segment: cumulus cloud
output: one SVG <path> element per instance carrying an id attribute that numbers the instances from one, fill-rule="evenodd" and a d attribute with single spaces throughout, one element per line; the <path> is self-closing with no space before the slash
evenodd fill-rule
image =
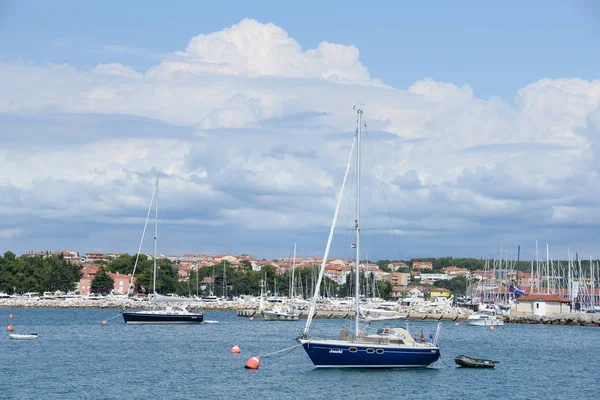
<path id="1" fill-rule="evenodd" d="M 141 74 L 130 67 L 125 66 L 119 63 L 110 63 L 106 64 L 99 64 L 91 70 L 93 72 L 106 75 L 110 75 L 127 77 L 132 78 L 141 78 L 143 74 Z"/>
<path id="2" fill-rule="evenodd" d="M 236 251 L 231 232 L 261 232 L 261 240 L 287 248 L 285 242 L 303 238 L 316 251 L 325 238 L 356 123 L 352 107 L 357 102 L 365 103 L 365 145 L 365 162 L 378 165 L 364 171 L 379 178 L 363 196 L 364 209 L 378 235 L 392 230 L 402 235 L 404 255 L 450 254 L 457 244 L 471 256 L 483 246 L 497 247 L 506 241 L 533 240 L 525 231 L 565 242 L 574 222 L 591 229 L 600 222 L 598 172 L 600 125 L 600 82 L 577 79 L 542 79 L 520 89 L 511 103 L 498 98 L 478 99 L 471 87 L 425 78 L 404 91 L 389 87 L 370 75 L 355 46 L 322 42 L 317 48 L 305 50 L 279 26 L 247 19 L 229 28 L 192 37 L 184 51 L 174 51 L 148 70 L 139 71 L 115 61 L 85 70 L 66 65 L 34 65 L 6 60 L 0 63 L 0 120 L 2 124 L 0 157 L 5 173 L 0 181 L 0 193 L 4 200 L 0 215 L 11 226 L 28 225 L 27 231 L 6 230 L 1 233 L 6 240 L 39 237 L 48 223 L 55 229 L 66 226 L 78 232 L 76 236 L 119 248 L 100 232 L 109 232 L 113 238 L 136 234 L 149 200 L 154 172 L 162 173 L 161 197 L 164 213 L 163 223 L 172 228 L 174 250 Z M 345 199 L 341 225 L 352 224 L 351 202 Z M 381 257 L 398 257 L 380 244 Z M 591 248 L 587 233 L 575 239 Z M 261 251 L 261 242 L 239 251 Z M 207 226 L 224 236 L 206 234 Z M 193 240 L 194 234 L 202 238 L 202 245 Z M 183 245 L 201 248 L 176 248 Z"/>
<path id="3" fill-rule="evenodd" d="M 360 62 L 358 49 L 350 45 L 335 44 L 324 41 L 315 49 L 302 51 L 300 44 L 290 37 L 282 28 L 270 23 L 264 24 L 252 19 L 245 19 L 238 24 L 218 32 L 198 35 L 190 40 L 185 51 L 176 53 L 169 59 L 148 71 L 148 75 L 165 78 L 171 75 L 193 73 L 213 73 L 253 77 L 266 76 L 296 78 L 326 79 L 338 82 L 359 83 L 367 85 L 382 85 L 379 81 L 371 78 L 365 66 Z"/>

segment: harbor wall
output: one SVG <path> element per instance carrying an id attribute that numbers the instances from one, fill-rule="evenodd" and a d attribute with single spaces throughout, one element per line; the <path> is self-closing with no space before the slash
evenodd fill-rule
<path id="1" fill-rule="evenodd" d="M 128 309 L 148 309 L 173 305 L 187 306 L 191 308 L 206 310 L 235 311 L 239 317 L 249 317 L 260 318 L 260 313 L 257 305 L 238 301 L 226 302 L 206 302 L 183 299 L 166 302 L 157 302 L 139 301 L 128 299 L 87 299 L 83 298 L 63 299 L 27 299 L 9 298 L 0 300 L 0 308 L 73 308 Z M 372 316 L 393 314 L 407 318 L 408 320 L 449 321 L 462 322 L 474 311 L 463 308 L 417 307 L 396 307 L 394 311 L 376 310 L 368 314 Z M 505 323 L 528 324 L 564 325 L 573 326 L 600 326 L 600 314 L 574 313 L 545 316 L 518 314 L 507 315 L 502 317 Z M 324 306 L 317 310 L 313 318 L 344 319 L 353 319 L 353 312 L 346 309 L 342 310 L 333 306 Z M 302 311 L 301 315 L 302 319 L 308 317 L 308 311 Z"/>

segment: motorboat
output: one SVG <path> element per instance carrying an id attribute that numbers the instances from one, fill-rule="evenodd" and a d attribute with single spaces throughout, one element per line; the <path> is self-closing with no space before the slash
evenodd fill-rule
<path id="1" fill-rule="evenodd" d="M 500 326 L 504 325 L 503 319 L 491 314 L 483 313 L 475 313 L 467 317 L 466 321 L 469 326 Z"/>
<path id="2" fill-rule="evenodd" d="M 464 355 L 460 355 L 455 358 L 455 363 L 463 367 L 474 368 L 494 368 L 496 363 L 500 363 L 497 361 L 473 358 Z"/>
<path id="3" fill-rule="evenodd" d="M 265 321 L 296 321 L 299 319 L 300 313 L 298 310 L 293 308 L 289 306 L 284 305 L 282 306 L 277 306 L 267 309 L 261 309 L 261 315 Z"/>
<path id="4" fill-rule="evenodd" d="M 33 333 L 19 334 L 11 333 L 13 334 L 9 334 L 9 336 L 11 339 L 20 340 L 31 340 L 39 338 L 37 333 Z"/>

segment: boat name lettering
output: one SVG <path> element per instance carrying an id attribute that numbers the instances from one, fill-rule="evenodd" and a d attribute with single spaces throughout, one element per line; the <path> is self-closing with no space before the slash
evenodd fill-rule
<path id="1" fill-rule="evenodd" d="M 335 350 L 336 349 L 332 349 L 328 352 L 330 353 L 341 354 L 343 354 L 343 350 L 339 349 Z"/>

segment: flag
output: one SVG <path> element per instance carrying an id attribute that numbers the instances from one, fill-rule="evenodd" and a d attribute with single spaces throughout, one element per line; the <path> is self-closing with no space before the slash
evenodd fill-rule
<path id="1" fill-rule="evenodd" d="M 351 244 L 351 248 L 356 248 L 356 244 Z"/>

